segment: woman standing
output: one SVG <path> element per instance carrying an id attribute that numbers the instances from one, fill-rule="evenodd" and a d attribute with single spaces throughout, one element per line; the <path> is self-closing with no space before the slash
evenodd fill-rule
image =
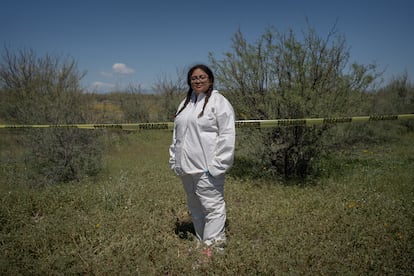
<path id="1" fill-rule="evenodd" d="M 207 255 L 211 255 L 210 247 L 223 248 L 226 241 L 225 229 L 226 215 L 226 208 L 224 198 L 224 191 L 225 173 L 233 164 L 235 141 L 235 118 L 233 108 L 227 99 L 217 91 L 213 89 L 214 76 L 210 68 L 201 64 L 192 67 L 187 74 L 187 81 L 189 88 L 186 98 L 179 106 L 175 117 L 173 139 L 170 149 L 170 161 L 171 168 L 182 180 L 187 197 L 187 203 L 191 215 L 197 238 L 207 246 L 208 250 Z"/>

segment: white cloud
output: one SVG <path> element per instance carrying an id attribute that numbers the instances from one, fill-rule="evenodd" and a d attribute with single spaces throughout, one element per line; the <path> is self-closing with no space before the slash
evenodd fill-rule
<path id="1" fill-rule="evenodd" d="M 126 66 L 126 64 L 122 63 L 114 63 L 112 67 L 112 71 L 114 74 L 123 75 L 130 75 L 135 73 L 135 70 Z"/>
<path id="2" fill-rule="evenodd" d="M 107 92 L 116 89 L 120 89 L 124 86 L 123 82 L 128 80 L 127 76 L 131 75 L 135 73 L 135 70 L 127 66 L 126 64 L 122 63 L 115 63 L 112 65 L 112 69 L 109 73 L 104 71 L 100 72 L 100 75 L 104 77 L 109 82 L 106 82 L 96 81 L 92 83 L 91 88 L 97 91 L 102 92 Z M 115 79 L 116 79 L 116 84 L 111 83 L 111 81 Z"/>

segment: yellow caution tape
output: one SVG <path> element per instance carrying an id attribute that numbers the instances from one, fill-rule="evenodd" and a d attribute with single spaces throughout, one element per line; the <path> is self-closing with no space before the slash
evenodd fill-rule
<path id="1" fill-rule="evenodd" d="M 310 118 L 296 119 L 287 119 L 265 120 L 248 120 L 236 121 L 236 127 L 241 128 L 271 128 L 285 126 L 307 126 L 329 124 L 349 123 L 356 122 L 365 122 L 380 121 L 393 120 L 414 119 L 414 114 L 401 114 L 399 115 L 377 115 L 369 116 L 347 117 Z"/>
<path id="2" fill-rule="evenodd" d="M 0 125 L 0 128 L 7 129 L 34 128 L 69 128 L 92 129 L 109 129 L 132 130 L 140 130 L 163 129 L 172 129 L 174 122 L 168 122 L 166 123 L 139 123 L 133 124 L 135 123 L 125 124 L 62 124 L 40 125 Z"/>
<path id="3" fill-rule="evenodd" d="M 314 118 L 292 119 L 259 120 L 239 120 L 235 122 L 237 128 L 268 128 L 292 126 L 307 126 L 329 124 L 349 123 L 358 122 L 367 122 L 382 121 L 399 120 L 414 119 L 414 114 L 401 114 L 399 115 L 382 115 L 364 116 L 350 117 Z M 26 125 L 0 125 L 0 129 L 11 129 L 34 128 L 69 128 L 92 129 L 108 129 L 131 130 L 154 130 L 165 129 L 163 130 L 173 129 L 175 123 L 171 122 L 161 122 L 159 123 L 140 123 L 118 124 L 74 124 Z"/>

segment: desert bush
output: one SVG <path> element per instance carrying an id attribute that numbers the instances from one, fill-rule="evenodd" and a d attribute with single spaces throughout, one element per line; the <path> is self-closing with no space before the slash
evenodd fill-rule
<path id="1" fill-rule="evenodd" d="M 372 110 L 374 114 L 401 114 L 410 113 L 414 112 L 414 86 L 410 82 L 407 73 L 404 73 L 403 75 L 396 77 L 387 85 L 378 91 L 374 96 L 372 106 Z"/>
<path id="2" fill-rule="evenodd" d="M 155 85 L 155 89 L 161 96 L 160 101 L 161 111 L 158 116 L 158 121 L 173 121 L 178 107 L 179 103 L 184 99 L 187 85 L 186 82 L 186 72 L 183 70 L 177 70 L 177 77 L 175 81 L 174 81 L 166 76 L 160 77 Z"/>
<path id="3" fill-rule="evenodd" d="M 74 129 L 31 129 L 26 132 L 24 143 L 31 146 L 38 145 L 26 150 L 26 154 L 24 158 L 27 170 L 27 175 L 33 184 L 39 185 L 46 184 L 52 184 L 61 182 L 78 181 L 85 177 L 97 175 L 103 167 L 102 158 L 103 149 L 98 142 L 101 131 Z"/>
<path id="4" fill-rule="evenodd" d="M 141 91 L 140 87 L 129 86 L 124 93 L 119 93 L 120 108 L 124 111 L 124 122 L 126 123 L 149 122 L 149 116 L 148 107 L 146 104 L 145 98 Z"/>
<path id="5" fill-rule="evenodd" d="M 365 94 L 364 104 L 366 105 L 364 114 L 375 115 L 392 115 L 414 113 L 414 89 L 406 74 L 396 77 L 383 87 Z M 396 142 L 406 132 L 414 130 L 414 124 L 413 120 L 401 120 L 397 121 L 386 121 L 371 123 L 370 122 L 358 124 L 335 126 L 336 134 L 335 144 L 351 145 L 360 144 L 381 144 L 388 141 L 392 141 Z"/>
<path id="6" fill-rule="evenodd" d="M 363 108 L 364 91 L 373 83 L 378 76 L 375 65 L 348 64 L 350 54 L 347 48 L 345 38 L 333 27 L 325 39 L 321 37 L 309 26 L 302 39 L 298 38 L 293 31 L 281 33 L 270 27 L 255 43 L 249 44 L 240 31 L 233 36 L 232 52 L 225 53 L 223 58 L 219 59 L 210 54 L 210 59 L 221 87 L 232 102 L 238 119 L 266 119 L 345 116 L 359 114 Z M 253 163 L 261 166 L 261 174 L 283 177 L 285 179 L 304 179 L 316 172 L 313 162 L 323 153 L 325 139 L 322 138 L 332 126 L 325 125 L 321 127 L 292 126 L 267 130 L 245 130 L 237 132 L 239 145 L 237 156 L 245 161 L 254 158 Z"/>
<path id="7" fill-rule="evenodd" d="M 376 93 L 373 100 L 372 113 L 377 114 L 406 114 L 414 112 L 414 86 L 410 81 L 406 72 L 400 76 L 396 77 L 387 85 Z M 412 120 L 402 121 L 399 125 L 410 131 L 414 131 L 414 124 Z"/>
<path id="8" fill-rule="evenodd" d="M 37 57 L 33 50 L 24 50 L 12 52 L 5 48 L 3 53 L 0 68 L 1 105 L 4 109 L 2 113 L 3 119 L 9 123 L 24 124 L 70 124 L 85 123 L 92 117 L 90 113 L 92 103 L 89 98 L 84 95 L 80 86 L 80 80 L 85 75 L 77 71 L 75 60 L 68 58 L 53 57 L 48 55 Z M 61 181 L 79 180 L 80 177 L 95 174 L 101 168 L 101 146 L 98 137 L 102 132 L 85 131 L 66 128 L 68 129 L 29 129 L 21 131 L 16 138 L 24 151 L 20 156 L 26 161 L 26 170 L 22 170 L 27 176 L 27 181 L 32 184 L 39 185 Z"/>

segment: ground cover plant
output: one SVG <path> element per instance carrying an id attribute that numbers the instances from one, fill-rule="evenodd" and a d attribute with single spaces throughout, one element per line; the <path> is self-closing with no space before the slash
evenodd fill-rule
<path id="1" fill-rule="evenodd" d="M 111 149 L 104 157 L 104 173 L 70 184 L 47 186 L 35 189 L 11 178 L 7 160 L 1 159 L 0 195 L 0 275 L 94 274 L 99 275 L 171 275 L 194 274 L 242 275 L 253 274 L 277 275 L 284 274 L 329 274 L 350 275 L 383 274 L 408 275 L 414 272 L 414 138 L 414 133 L 405 134 L 396 140 L 369 146 L 363 145 L 334 150 L 320 164 L 323 174 L 310 185 L 285 184 L 274 179 L 252 179 L 229 175 L 225 190 L 228 207 L 228 245 L 224 255 L 214 257 L 210 265 L 193 268 L 198 256 L 195 251 L 195 242 L 180 180 L 173 175 L 168 166 L 168 148 L 171 138 L 171 131 L 145 131 L 129 133 L 125 139 L 111 140 Z M 2 141 L 1 151 L 7 145 Z"/>

